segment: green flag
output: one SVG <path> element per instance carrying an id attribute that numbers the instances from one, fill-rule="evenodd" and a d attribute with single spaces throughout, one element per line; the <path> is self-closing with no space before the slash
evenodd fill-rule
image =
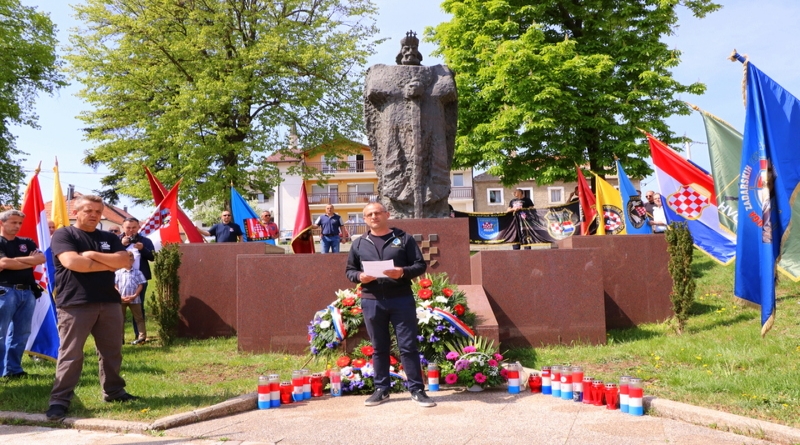
<path id="1" fill-rule="evenodd" d="M 737 221 L 740 172 L 743 135 L 728 123 L 696 106 L 691 106 L 702 114 L 707 134 L 709 155 L 721 226 L 736 236 L 737 230 Z M 778 269 L 794 281 L 800 281 L 800 232 L 790 232 L 791 234 L 782 245 L 780 260 L 778 264 Z M 792 201 L 792 224 L 800 224 L 800 200 L 796 199 Z"/>
<path id="2" fill-rule="evenodd" d="M 708 113 L 698 109 L 703 116 L 708 142 L 709 155 L 718 209 L 720 225 L 731 234 L 736 235 L 739 188 L 739 172 L 741 164 L 742 140 L 742 134 L 727 123 Z"/>

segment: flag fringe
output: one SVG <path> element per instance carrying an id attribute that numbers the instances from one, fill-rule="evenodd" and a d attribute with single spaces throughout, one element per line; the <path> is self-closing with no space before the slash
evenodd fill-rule
<path id="1" fill-rule="evenodd" d="M 687 101 L 685 103 L 695 110 L 713 119 L 735 131 L 738 133 L 735 127 L 723 119 Z"/>
<path id="2" fill-rule="evenodd" d="M 775 309 L 774 307 L 773 312 L 762 327 L 761 331 L 761 335 L 763 339 L 764 338 L 767 332 L 773 327 L 775 319 L 775 315 L 776 307 Z"/>
<path id="3" fill-rule="evenodd" d="M 25 353 L 33 357 L 37 357 L 41 359 L 51 361 L 49 362 L 57 363 L 57 359 L 43 354 L 26 350 L 25 349 Z"/>

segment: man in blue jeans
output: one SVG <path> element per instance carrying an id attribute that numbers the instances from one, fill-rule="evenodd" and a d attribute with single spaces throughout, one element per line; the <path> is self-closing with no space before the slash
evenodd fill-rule
<path id="1" fill-rule="evenodd" d="M 390 391 L 390 351 L 391 347 L 390 324 L 394 327 L 402 365 L 407 377 L 407 384 L 413 400 L 422 407 L 432 407 L 437 404 L 425 393 L 417 341 L 418 327 L 415 301 L 411 287 L 412 279 L 423 274 L 427 267 L 420 250 L 412 236 L 396 228 L 390 228 L 388 224 L 389 213 L 381 203 L 374 202 L 367 205 L 363 211 L 365 222 L 369 228 L 368 232 L 352 244 L 346 267 L 346 276 L 350 281 L 361 284 L 361 303 L 365 324 L 374 349 L 373 360 L 375 392 L 364 402 L 366 406 L 376 406 L 388 400 Z M 391 260 L 395 267 L 384 271 L 377 277 L 364 272 L 364 263 L 370 261 L 380 261 Z"/>
<path id="2" fill-rule="evenodd" d="M 328 204 L 325 209 L 326 213 L 318 218 L 314 223 L 321 228 L 321 235 L 322 253 L 338 253 L 340 250 L 340 242 L 347 241 L 348 235 L 341 218 L 338 214 L 334 213 L 334 205 Z"/>
<path id="3" fill-rule="evenodd" d="M 36 295 L 41 295 L 33 273 L 33 268 L 45 262 L 45 258 L 33 240 L 16 236 L 22 225 L 25 215 L 17 210 L 8 210 L 0 213 L 0 277 L 0 375 L 9 378 L 21 378 L 28 374 L 22 370 L 21 361 L 31 330 L 32 317 L 34 312 Z"/>

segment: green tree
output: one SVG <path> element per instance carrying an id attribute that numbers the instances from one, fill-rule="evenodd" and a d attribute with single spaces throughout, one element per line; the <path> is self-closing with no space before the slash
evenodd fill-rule
<path id="1" fill-rule="evenodd" d="M 442 6 L 454 19 L 426 31 L 427 39 L 439 44 L 438 53 L 456 73 L 460 106 L 455 166 L 486 168 L 508 185 L 532 178 L 542 184 L 575 179 L 575 163 L 586 164 L 599 175 L 613 165 L 615 155 L 622 159 L 629 175 L 641 178 L 652 171 L 643 159 L 649 156 L 649 149 L 637 127 L 648 131 L 669 144 L 677 140 L 664 121 L 673 114 L 689 114 L 690 110 L 677 96 L 682 93 L 702 94 L 706 87 L 700 83 L 684 85 L 674 80 L 669 70 L 679 63 L 680 51 L 668 48 L 660 39 L 677 28 L 677 7 L 686 6 L 699 18 L 720 8 L 709 0 L 445 0 Z"/>
<path id="2" fill-rule="evenodd" d="M 230 187 L 268 192 L 279 179 L 273 165 L 263 162 L 265 155 L 277 149 L 289 151 L 284 129 L 295 123 L 304 146 L 313 146 L 337 136 L 354 137 L 361 128 L 361 71 L 375 44 L 368 40 L 377 32 L 373 18 L 376 10 L 369 0 L 245 0 L 87 0 L 85 5 L 76 6 L 77 15 L 87 26 L 71 37 L 70 61 L 73 75 L 86 86 L 79 94 L 95 109 L 83 113 L 88 139 L 96 144 L 83 160 L 90 165 L 105 164 L 112 173 L 102 179 L 104 197 L 115 199 L 119 193 L 144 201 L 150 196 L 141 165 L 146 164 L 164 183 L 171 184 L 184 177 L 181 199 L 186 208 L 215 197 L 225 198 Z"/>
<path id="3" fill-rule="evenodd" d="M 56 54 L 56 28 L 47 14 L 38 12 L 32 7 L 22 6 L 18 0 L 0 0 L 0 203 L 19 205 L 19 187 L 24 177 L 21 165 L 23 152 L 16 148 L 15 139 L 8 128 L 12 125 L 23 125 L 37 128 L 37 116 L 34 111 L 34 105 L 39 91 L 51 94 L 60 87 L 67 85 L 59 71 L 60 63 Z"/>

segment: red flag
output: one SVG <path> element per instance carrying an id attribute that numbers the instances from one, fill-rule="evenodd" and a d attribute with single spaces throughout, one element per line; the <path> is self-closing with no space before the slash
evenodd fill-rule
<path id="1" fill-rule="evenodd" d="M 48 226 L 45 208 L 38 179 L 39 167 L 37 167 L 24 194 L 22 211 L 26 216 L 20 229 L 16 236 L 31 238 L 37 245 L 40 251 L 51 257 L 50 248 L 50 234 Z M 42 289 L 51 290 L 54 285 L 54 275 L 55 269 L 52 261 L 34 267 L 34 277 Z"/>
<path id="2" fill-rule="evenodd" d="M 154 213 L 143 223 L 139 233 L 145 237 L 156 230 L 159 230 L 162 244 L 173 243 L 182 243 L 175 215 L 178 215 L 177 196 L 179 185 L 181 181 L 179 180 L 157 207 Z"/>
<path id="3" fill-rule="evenodd" d="M 51 297 L 55 284 L 55 268 L 52 251 L 50 247 L 50 236 L 44 203 L 38 179 L 40 163 L 24 194 L 22 211 L 26 215 L 17 236 L 31 238 L 45 255 L 46 262 L 35 267 L 33 273 L 37 284 L 47 293 L 36 301 L 31 322 L 31 334 L 25 347 L 26 351 L 55 361 L 58 357 L 59 341 L 54 302 Z"/>
<path id="4" fill-rule="evenodd" d="M 580 168 L 576 164 L 579 200 L 582 215 L 581 216 L 581 235 L 588 235 L 590 226 L 597 216 L 596 203 L 595 197 L 589 185 Z"/>
<path id="5" fill-rule="evenodd" d="M 187 216 L 178 205 L 177 210 L 177 218 L 187 237 L 190 243 L 202 243 L 206 242 L 205 238 L 199 232 L 188 216 Z M 166 188 L 151 172 L 148 167 L 144 166 L 146 171 L 153 196 L 155 204 L 159 205 L 164 198 Z"/>
<path id="6" fill-rule="evenodd" d="M 312 230 L 311 218 L 306 190 L 302 183 L 299 203 L 291 245 L 294 253 L 314 253 L 315 251 Z"/>

